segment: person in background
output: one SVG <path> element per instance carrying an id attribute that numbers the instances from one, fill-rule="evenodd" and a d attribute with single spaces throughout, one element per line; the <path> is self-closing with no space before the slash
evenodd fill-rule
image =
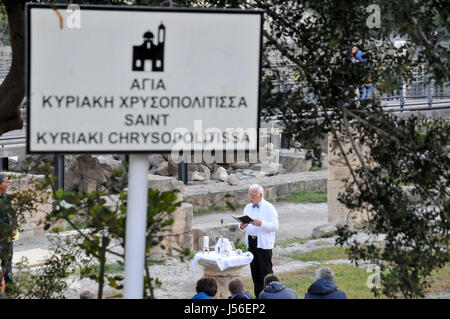
<path id="1" fill-rule="evenodd" d="M 212 277 L 208 276 L 204 276 L 197 281 L 196 290 L 197 294 L 191 299 L 213 299 L 217 292 L 217 288 L 218 288 L 216 280 Z"/>
<path id="2" fill-rule="evenodd" d="M 13 251 L 13 239 L 16 235 L 17 231 L 15 225 L 15 214 L 10 205 L 5 200 L 7 191 L 10 184 L 8 178 L 4 175 L 0 173 L 0 251 L 1 267 L 3 274 L 3 279 L 6 285 L 6 289 L 8 289 L 8 283 L 13 281 L 12 269 Z"/>
<path id="3" fill-rule="evenodd" d="M 229 290 L 231 294 L 231 296 L 227 299 L 253 299 L 249 292 L 245 291 L 245 287 L 243 281 L 238 278 L 231 280 L 229 284 Z"/>
<path id="4" fill-rule="evenodd" d="M 364 67 L 365 71 L 369 69 L 369 65 L 367 63 L 368 60 L 364 53 L 361 51 L 359 45 L 354 45 L 352 48 L 351 58 L 353 63 L 362 63 L 366 64 Z M 373 87 L 372 83 L 368 83 L 364 85 L 360 88 L 360 92 L 361 100 L 364 100 L 372 98 L 373 91 Z M 369 77 L 368 81 L 371 82 L 371 80 Z"/>
<path id="5" fill-rule="evenodd" d="M 268 274 L 264 279 L 264 284 L 265 288 L 259 295 L 258 299 L 298 299 L 297 293 L 292 289 L 286 287 L 279 281 L 278 277 L 273 274 Z"/>
<path id="6" fill-rule="evenodd" d="M 337 285 L 333 281 L 335 275 L 332 269 L 328 267 L 321 267 L 316 272 L 316 276 L 317 280 L 309 287 L 305 295 L 305 299 L 347 299 L 346 295 L 343 291 L 339 290 Z"/>

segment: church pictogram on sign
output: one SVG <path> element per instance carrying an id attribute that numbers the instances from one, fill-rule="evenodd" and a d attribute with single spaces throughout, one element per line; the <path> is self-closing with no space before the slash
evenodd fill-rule
<path id="1" fill-rule="evenodd" d="M 154 43 L 154 34 L 149 31 L 145 32 L 143 36 L 144 40 L 143 45 L 133 46 L 133 62 L 132 71 L 143 71 L 164 72 L 164 57 L 165 35 L 165 26 L 161 23 L 158 28 L 157 39 L 157 43 Z"/>

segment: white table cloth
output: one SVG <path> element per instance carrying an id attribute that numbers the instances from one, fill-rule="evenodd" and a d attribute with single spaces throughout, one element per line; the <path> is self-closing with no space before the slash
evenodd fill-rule
<path id="1" fill-rule="evenodd" d="M 220 255 L 213 251 L 209 252 L 200 252 L 195 255 L 192 264 L 193 268 L 196 269 L 199 259 L 203 259 L 215 262 L 221 271 L 231 267 L 241 266 L 245 265 L 250 264 L 253 259 L 253 256 L 251 252 L 240 253 L 242 254 L 238 255 L 235 251 L 229 256 Z"/>

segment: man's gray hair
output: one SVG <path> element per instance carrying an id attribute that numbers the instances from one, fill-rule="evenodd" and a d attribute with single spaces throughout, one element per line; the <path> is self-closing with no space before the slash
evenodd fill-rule
<path id="1" fill-rule="evenodd" d="M 262 195 L 264 194 L 264 190 L 263 187 L 258 184 L 253 184 L 249 187 L 248 192 L 249 192 L 254 189 L 256 189 L 258 192 L 258 194 Z"/>
<path id="2" fill-rule="evenodd" d="M 331 268 L 327 267 L 321 267 L 323 268 L 319 268 L 316 272 L 316 277 L 318 280 L 323 279 L 334 279 L 335 274 L 333 270 Z"/>

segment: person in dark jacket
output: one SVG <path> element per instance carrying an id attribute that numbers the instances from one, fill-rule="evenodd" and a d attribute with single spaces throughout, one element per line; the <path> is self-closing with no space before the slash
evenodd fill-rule
<path id="1" fill-rule="evenodd" d="M 217 288 L 218 288 L 216 280 L 213 277 L 209 276 L 204 276 L 197 281 L 196 290 L 197 294 L 191 299 L 213 299 L 217 292 Z"/>
<path id="2" fill-rule="evenodd" d="M 231 280 L 228 287 L 231 294 L 232 295 L 227 298 L 230 299 L 253 299 L 253 298 L 249 292 L 245 291 L 245 287 L 243 281 L 238 278 Z"/>
<path id="3" fill-rule="evenodd" d="M 15 216 L 14 212 L 9 204 L 7 204 L 5 200 L 6 196 L 6 192 L 9 186 L 8 178 L 4 175 L 0 173 L 0 252 L 1 268 L 3 273 L 3 277 L 7 287 L 8 287 L 8 283 L 13 281 L 12 269 L 13 249 L 13 242 L 11 238 L 16 235 L 16 230 L 14 226 L 15 222 L 14 223 Z"/>
<path id="4" fill-rule="evenodd" d="M 339 290 L 337 285 L 333 282 L 334 276 L 333 270 L 328 267 L 323 267 L 317 270 L 316 275 L 317 280 L 309 287 L 307 292 L 305 295 L 305 299 L 347 299 L 346 295 L 343 291 Z"/>
<path id="5" fill-rule="evenodd" d="M 296 292 L 292 289 L 286 287 L 279 281 L 278 277 L 273 274 L 267 274 L 264 279 L 264 289 L 259 295 L 258 299 L 297 299 L 298 297 Z"/>

